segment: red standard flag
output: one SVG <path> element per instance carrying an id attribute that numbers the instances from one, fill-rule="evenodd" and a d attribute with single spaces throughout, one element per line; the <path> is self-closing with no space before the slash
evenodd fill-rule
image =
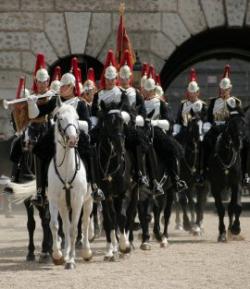
<path id="1" fill-rule="evenodd" d="M 130 40 L 126 31 L 124 18 L 125 4 L 123 3 L 121 3 L 119 11 L 120 11 L 120 21 L 117 32 L 117 36 L 116 55 L 117 62 L 118 64 L 120 63 L 122 58 L 123 58 L 124 51 L 127 50 L 129 51 L 131 57 L 131 61 L 132 65 L 135 63 L 136 59 L 134 51 Z"/>

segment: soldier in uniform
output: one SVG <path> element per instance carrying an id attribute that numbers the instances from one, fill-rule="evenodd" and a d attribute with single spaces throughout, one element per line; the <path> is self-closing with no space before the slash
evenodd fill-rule
<path id="1" fill-rule="evenodd" d="M 180 108 L 177 115 L 177 119 L 173 129 L 173 134 L 180 143 L 185 147 L 185 143 L 187 128 L 188 124 L 192 117 L 192 113 L 198 113 L 201 121 L 200 124 L 201 125 L 200 130 L 199 153 L 199 166 L 198 173 L 196 177 L 196 181 L 200 183 L 204 182 L 204 173 L 203 169 L 204 157 L 204 153 L 203 138 L 206 131 L 206 124 L 204 128 L 204 123 L 207 123 L 207 106 L 205 102 L 200 99 L 200 89 L 197 80 L 197 76 L 196 72 L 193 67 L 190 71 L 189 82 L 186 93 L 186 99 L 182 101 Z"/>
<path id="2" fill-rule="evenodd" d="M 89 158 L 89 138 L 87 134 L 88 129 L 91 125 L 88 110 L 85 102 L 80 100 L 76 95 L 79 93 L 79 85 L 77 88 L 79 77 L 77 73 L 78 69 L 75 60 L 73 63 L 73 71 L 74 75 L 70 73 L 67 73 L 62 76 L 60 83 L 60 94 L 62 102 L 72 105 L 76 110 L 79 116 L 79 123 L 80 133 L 78 145 L 78 150 L 81 158 L 89 168 L 86 170 L 89 174 L 88 177 L 91 183 L 93 192 L 92 195 L 95 200 L 103 199 L 103 195 L 102 191 L 98 188 L 97 183 L 95 178 L 95 174 L 92 174 L 96 169 L 91 161 L 91 158 Z M 43 163 L 49 163 L 54 154 L 54 129 L 52 126 L 47 133 L 40 139 L 34 149 L 34 152 L 39 158 Z M 36 104 L 36 100 L 34 96 L 30 98 L 30 102 L 29 104 L 36 113 L 32 115 L 35 119 L 49 114 L 51 113 L 55 114 L 56 108 L 57 95 L 55 95 L 46 103 L 38 105 Z M 47 171 L 44 172 L 46 175 Z"/>
<path id="3" fill-rule="evenodd" d="M 220 93 L 219 97 L 213 98 L 211 99 L 208 110 L 208 122 L 204 124 L 206 131 L 208 131 L 204 138 L 205 152 L 205 158 L 204 162 L 205 170 L 208 170 L 208 163 L 209 157 L 215 145 L 218 135 L 223 131 L 224 127 L 226 121 L 230 115 L 230 108 L 233 109 L 241 110 L 241 101 L 237 98 L 231 95 L 232 86 L 230 78 L 230 66 L 226 64 L 224 71 L 223 77 L 219 83 Z"/>
<path id="4" fill-rule="evenodd" d="M 32 90 L 33 94 L 34 95 L 30 96 L 36 98 L 44 95 L 44 98 L 38 99 L 38 105 L 45 103 L 54 95 L 54 92 L 50 90 L 49 85 L 50 78 L 48 72 L 46 68 L 45 60 L 45 56 L 42 54 L 38 54 L 37 57 L 34 73 L 34 78 Z M 28 104 L 28 115 L 30 120 L 29 125 L 27 129 L 28 137 L 33 147 L 43 135 L 47 132 L 48 128 L 48 121 L 46 116 L 42 116 L 33 120 L 35 112 L 29 99 Z M 40 161 L 40 159 L 34 156 L 35 167 L 35 171 L 37 187 L 37 192 L 36 197 L 32 198 L 32 202 L 36 205 L 43 205 L 46 187 L 46 174 L 43 172 L 46 171 L 46 164 Z"/>
<path id="5" fill-rule="evenodd" d="M 169 110 L 167 104 L 162 97 L 159 97 L 159 90 L 157 96 L 156 91 L 160 89 L 156 87 L 156 85 L 154 78 L 155 74 L 152 67 L 150 67 L 148 77 L 144 80 L 143 85 L 144 96 L 145 104 L 147 115 L 151 117 L 151 124 L 154 128 L 154 136 L 153 141 L 154 147 L 157 153 L 161 158 L 165 164 L 165 167 L 173 185 L 177 193 L 178 192 L 184 191 L 187 187 L 185 182 L 180 179 L 178 171 L 178 161 L 181 157 L 181 153 L 178 144 L 172 136 L 167 134 L 170 128 L 171 124 L 171 119 L 169 116 Z M 157 173 L 157 167 L 151 167 L 156 162 L 151 162 L 150 164 L 152 172 Z M 149 153 L 149 159 L 153 159 L 153 154 L 152 149 Z"/>
<path id="6" fill-rule="evenodd" d="M 149 186 L 149 181 L 147 177 L 146 168 L 146 159 L 145 159 L 147 151 L 147 141 L 144 137 L 144 129 L 140 127 L 140 119 L 143 124 L 146 117 L 146 112 L 144 104 L 144 100 L 140 92 L 131 85 L 133 80 L 133 73 L 132 75 L 133 67 L 131 61 L 131 56 L 128 50 L 126 50 L 121 61 L 120 66 L 118 77 L 120 86 L 124 89 L 128 97 L 129 102 L 131 107 L 130 113 L 132 117 L 132 121 L 126 127 L 126 148 L 133 153 L 134 158 L 135 174 L 136 172 L 135 179 L 139 186 L 146 188 L 150 187 Z M 162 192 L 153 191 L 153 193 L 157 194 Z M 137 123 L 137 126 L 133 125 Z"/>

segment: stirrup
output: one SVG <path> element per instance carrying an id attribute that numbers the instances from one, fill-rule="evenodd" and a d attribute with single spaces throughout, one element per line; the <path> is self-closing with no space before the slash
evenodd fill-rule
<path id="1" fill-rule="evenodd" d="M 154 196 L 157 197 L 163 195 L 164 195 L 164 191 L 161 184 L 156 180 L 153 180 L 153 191 L 152 191 Z"/>
<path id="2" fill-rule="evenodd" d="M 178 180 L 176 183 L 176 192 L 179 193 L 180 193 L 188 189 L 188 187 L 185 181 L 183 180 Z"/>
<path id="3" fill-rule="evenodd" d="M 139 175 L 138 180 L 138 185 L 140 186 L 144 186 L 149 187 L 149 181 L 146 175 Z"/>

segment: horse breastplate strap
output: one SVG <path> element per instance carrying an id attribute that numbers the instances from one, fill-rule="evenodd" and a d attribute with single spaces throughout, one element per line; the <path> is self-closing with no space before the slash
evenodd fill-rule
<path id="1" fill-rule="evenodd" d="M 154 110 L 154 113 L 151 119 L 158 119 L 160 115 L 160 99 L 156 98 L 152 98 L 154 99 L 146 100 L 145 101 L 145 106 L 147 114 L 148 114 Z"/>
<path id="2" fill-rule="evenodd" d="M 135 88 L 131 87 L 130 86 L 127 90 L 126 88 L 126 93 L 127 93 L 130 105 L 132 106 L 136 104 L 136 92 Z"/>
<path id="3" fill-rule="evenodd" d="M 221 98 L 216 99 L 216 100 L 214 104 L 213 111 L 214 121 L 225 121 L 229 116 L 229 112 L 227 106 L 226 101 Z"/>
<path id="4" fill-rule="evenodd" d="M 98 95 L 98 103 L 100 104 L 101 101 L 104 101 L 105 104 L 116 103 L 120 103 L 121 99 L 121 94 L 122 94 L 121 90 L 117 87 L 112 88 L 114 89 L 108 90 L 101 90 Z"/>

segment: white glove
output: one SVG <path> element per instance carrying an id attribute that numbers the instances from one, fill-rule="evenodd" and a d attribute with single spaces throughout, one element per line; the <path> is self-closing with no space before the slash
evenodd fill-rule
<path id="1" fill-rule="evenodd" d="M 97 125 L 98 121 L 98 118 L 94 116 L 92 116 L 90 117 L 92 128 L 93 128 Z"/>
<path id="2" fill-rule="evenodd" d="M 37 97 L 36 95 L 31 95 L 27 97 L 28 107 L 28 115 L 30 119 L 34 119 L 35 118 L 39 115 L 39 111 L 38 107 L 36 103 L 38 98 Z"/>
<path id="3" fill-rule="evenodd" d="M 210 129 L 211 127 L 212 126 L 210 122 L 205 122 L 203 125 L 203 131 L 205 135 Z"/>
<path id="4" fill-rule="evenodd" d="M 31 95 L 27 96 L 27 99 L 28 103 L 36 103 L 38 99 L 39 98 L 35 95 Z"/>
<path id="5" fill-rule="evenodd" d="M 136 122 L 136 126 L 143 127 L 145 123 L 144 119 L 141 115 L 137 115 L 135 121 Z"/>
<path id="6" fill-rule="evenodd" d="M 181 129 L 181 125 L 179 124 L 174 124 L 173 129 L 173 136 L 177 135 L 177 133 L 178 135 Z"/>
<path id="7" fill-rule="evenodd" d="M 156 126 L 166 131 L 168 131 L 170 127 L 169 121 L 167 120 L 151 120 L 151 122 L 152 126 Z"/>
<path id="8" fill-rule="evenodd" d="M 130 116 L 126 111 L 122 111 L 121 114 L 123 119 L 126 124 L 128 124 L 130 120 Z"/>
<path id="9" fill-rule="evenodd" d="M 79 129 L 85 132 L 85 134 L 88 134 L 88 125 L 87 121 L 79 120 L 78 121 L 79 125 Z"/>

